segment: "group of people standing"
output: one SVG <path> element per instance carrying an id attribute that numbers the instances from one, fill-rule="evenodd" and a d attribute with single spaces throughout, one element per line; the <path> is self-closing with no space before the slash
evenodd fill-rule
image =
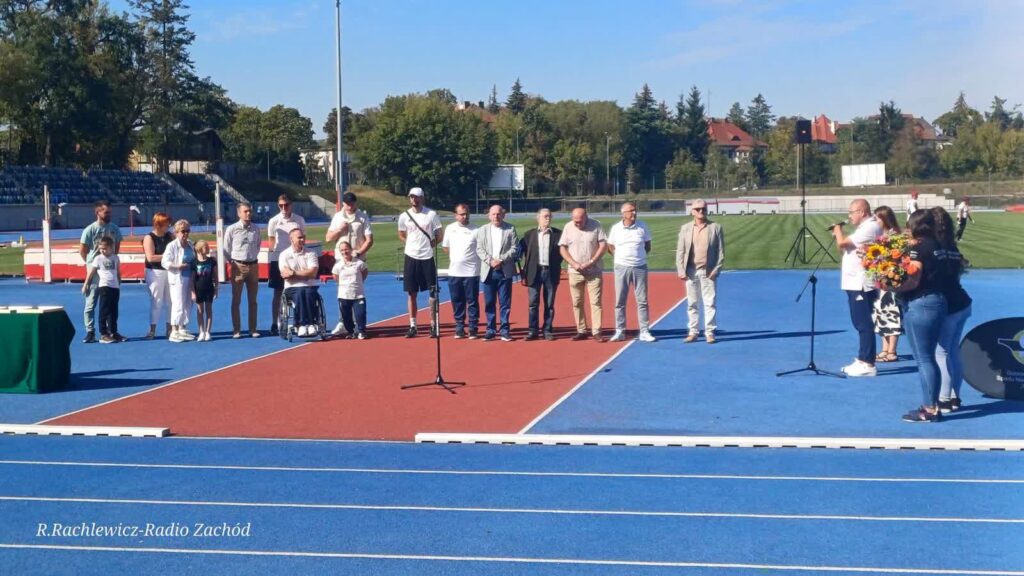
<path id="1" fill-rule="evenodd" d="M 842 369 L 850 377 L 869 377 L 877 375 L 876 362 L 890 362 L 898 359 L 896 348 L 899 335 L 906 333 L 918 368 L 922 394 L 922 406 L 902 416 L 906 422 L 934 422 L 941 419 L 941 414 L 956 411 L 961 407 L 960 392 L 963 376 L 959 345 L 964 326 L 971 313 L 972 300 L 961 284 L 960 277 L 968 265 L 957 247 L 957 229 L 949 213 L 941 207 L 918 209 L 915 202 L 907 220 L 905 231 L 910 240 L 909 257 L 912 263 L 907 280 L 895 291 L 880 291 L 870 282 L 861 263 L 864 249 L 881 236 L 902 233 L 894 213 L 889 207 L 881 206 L 872 212 L 866 199 L 856 199 L 849 206 L 849 223 L 857 228 L 848 236 L 838 223 L 832 230 L 843 255 L 841 266 L 841 288 L 847 293 L 851 319 L 859 338 L 859 351 L 854 361 Z M 875 332 L 883 336 L 883 351 L 877 354 Z"/>
<path id="2" fill-rule="evenodd" d="M 480 337 L 479 290 L 483 291 L 485 322 L 483 340 L 512 341 L 510 319 L 512 282 L 518 274 L 528 289 L 528 329 L 525 340 L 554 340 L 555 296 L 561 280 L 562 263 L 566 264 L 576 333 L 571 339 L 604 341 L 602 297 L 604 281 L 602 259 L 606 252 L 613 255 L 615 294 L 615 329 L 608 341 L 626 340 L 626 304 L 631 290 L 636 301 L 639 323 L 638 339 L 647 343 L 657 340 L 650 330 L 647 256 L 651 249 L 652 234 L 645 223 L 637 219 L 636 205 L 628 201 L 620 206 L 620 219 L 606 233 L 600 222 L 588 216 L 585 208 L 575 208 L 564 230 L 551 226 L 552 212 L 543 208 L 536 213 L 536 225 L 519 238 L 515 228 L 506 222 L 504 208 L 496 203 L 487 210 L 488 223 L 479 227 L 471 225 L 468 205 L 460 203 L 454 207 L 455 221 L 443 229 L 436 212 L 425 205 L 423 189 L 412 188 L 408 195 L 411 207 L 398 218 L 398 235 L 405 246 L 404 287 L 408 295 L 409 338 L 417 337 L 417 294 L 435 288 L 437 273 L 433 248 L 439 244 L 449 255 L 448 278 L 457 339 Z M 724 263 L 724 238 L 721 228 L 708 220 L 706 203 L 699 199 L 692 204 L 693 220 L 680 229 L 676 261 L 678 276 L 686 281 L 689 297 L 689 343 L 699 337 L 699 305 L 704 302 L 706 342 L 715 343 L 715 283 Z M 588 325 L 584 301 L 589 298 L 590 320 Z M 431 325 L 431 335 L 438 336 L 436 325 Z"/>

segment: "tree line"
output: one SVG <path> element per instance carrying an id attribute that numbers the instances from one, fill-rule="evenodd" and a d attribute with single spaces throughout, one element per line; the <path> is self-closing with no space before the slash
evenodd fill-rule
<path id="1" fill-rule="evenodd" d="M 208 128 L 216 129 L 225 143 L 224 160 L 270 173 L 272 177 L 304 182 L 324 181 L 313 167 L 300 164 L 299 150 L 334 147 L 337 110 L 332 110 L 323 126 L 324 142 L 314 142 L 313 121 L 291 107 L 279 104 L 264 111 L 232 101 L 213 79 L 197 75 L 189 50 L 195 38 L 183 0 L 129 0 L 129 9 L 119 15 L 97 0 L 0 0 L 0 159 L 3 163 L 124 167 L 134 150 L 156 159 L 161 171 L 185 152 L 191 135 Z M 548 100 L 527 92 L 517 78 L 503 101 L 493 85 L 487 100 L 468 105 L 446 88 L 387 98 L 380 104 L 358 112 L 341 109 L 345 144 L 354 159 L 353 170 L 361 182 L 400 191 L 412 185 L 423 185 L 443 201 L 472 197 L 498 164 L 525 163 L 530 193 L 543 195 L 626 192 L 652 188 L 731 188 L 739 186 L 784 186 L 796 183 L 795 117 L 777 117 L 761 93 L 744 106 L 733 102 L 725 119 L 765 144 L 738 162 L 724 156 L 710 141 L 703 95 L 694 86 L 671 106 L 643 85 L 627 108 L 613 101 Z M 877 113 L 843 124 L 834 147 L 807 146 L 804 176 L 809 183 L 839 183 L 842 165 L 885 162 L 890 176 L 912 181 L 943 177 L 1016 176 L 1024 175 L 1024 120 L 1019 109 L 996 95 L 985 113 L 971 107 L 962 92 L 949 110 L 933 122 L 950 141 L 939 147 L 921 140 L 913 122 L 892 101 L 880 103 Z"/>

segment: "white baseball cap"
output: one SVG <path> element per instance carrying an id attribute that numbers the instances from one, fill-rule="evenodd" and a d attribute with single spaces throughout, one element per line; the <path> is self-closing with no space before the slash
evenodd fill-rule
<path id="1" fill-rule="evenodd" d="M 424 193 L 422 189 L 419 187 L 415 187 L 411 189 L 410 189 L 408 193 L 408 196 L 413 196 L 424 197 Z"/>

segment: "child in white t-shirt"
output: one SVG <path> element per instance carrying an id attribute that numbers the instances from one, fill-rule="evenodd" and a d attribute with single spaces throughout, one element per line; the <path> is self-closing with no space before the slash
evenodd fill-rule
<path id="1" fill-rule="evenodd" d="M 331 272 L 338 283 L 338 297 L 341 320 L 331 333 L 337 337 L 344 332 L 348 338 L 366 339 L 366 303 L 364 291 L 364 282 L 368 274 L 366 263 L 353 257 L 353 251 L 349 241 L 343 240 L 338 244 L 337 251 L 341 257 L 336 263 Z"/>
<path id="2" fill-rule="evenodd" d="M 110 236 L 105 236 L 99 240 L 99 252 L 87 266 L 87 275 L 81 292 L 86 295 L 94 277 L 98 278 L 97 299 L 98 297 L 100 343 L 115 343 L 127 341 L 125 337 L 119 334 L 117 327 L 120 286 L 119 258 L 114 252 L 114 241 Z"/>

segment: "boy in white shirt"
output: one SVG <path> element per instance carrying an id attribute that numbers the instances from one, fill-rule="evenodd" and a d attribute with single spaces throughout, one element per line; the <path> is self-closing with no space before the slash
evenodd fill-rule
<path id="1" fill-rule="evenodd" d="M 98 278 L 97 299 L 98 297 L 100 343 L 115 343 L 128 341 L 125 337 L 119 334 L 117 327 L 120 286 L 119 258 L 114 252 L 114 239 L 108 236 L 103 236 L 99 242 L 99 252 L 87 266 L 87 276 L 82 288 L 83 295 L 87 295 L 94 278 Z"/>
<path id="2" fill-rule="evenodd" d="M 353 249 L 347 240 L 341 240 L 338 245 L 338 251 L 341 257 L 331 271 L 338 284 L 338 299 L 341 320 L 338 325 L 331 333 L 336 336 L 340 336 L 344 327 L 345 338 L 366 339 L 366 305 L 364 283 L 369 271 L 364 261 L 353 257 Z"/>

